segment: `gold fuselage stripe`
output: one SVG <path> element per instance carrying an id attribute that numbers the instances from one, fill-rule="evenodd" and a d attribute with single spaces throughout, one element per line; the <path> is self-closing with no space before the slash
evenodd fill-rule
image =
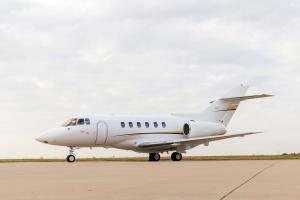
<path id="1" fill-rule="evenodd" d="M 118 136 L 131 136 L 146 135 L 156 135 L 167 134 L 178 135 L 182 135 L 183 133 L 178 131 L 174 131 L 172 132 L 157 132 L 141 133 L 133 133 L 127 134 L 115 135 Z"/>

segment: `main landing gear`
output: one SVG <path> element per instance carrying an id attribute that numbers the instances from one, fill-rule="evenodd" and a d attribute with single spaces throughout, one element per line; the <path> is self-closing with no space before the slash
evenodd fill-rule
<path id="1" fill-rule="evenodd" d="M 173 152 L 175 153 L 172 153 L 171 158 L 173 161 L 181 161 L 182 159 L 182 154 L 177 152 Z"/>
<path id="2" fill-rule="evenodd" d="M 177 152 L 173 152 L 175 153 L 172 153 L 171 158 L 173 161 L 181 161 L 182 159 L 182 154 Z M 149 156 L 149 161 L 159 161 L 160 159 L 160 154 L 158 153 L 150 153 Z"/>
<path id="3" fill-rule="evenodd" d="M 158 153 L 150 153 L 149 156 L 149 161 L 159 161 L 160 159 L 160 154 Z"/>
<path id="4" fill-rule="evenodd" d="M 76 159 L 74 155 L 74 148 L 72 147 L 70 147 L 69 152 L 69 154 L 66 159 L 68 161 L 66 162 L 72 163 L 76 161 Z"/>

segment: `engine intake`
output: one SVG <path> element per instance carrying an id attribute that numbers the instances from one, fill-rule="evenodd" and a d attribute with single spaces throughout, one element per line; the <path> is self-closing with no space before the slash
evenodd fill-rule
<path id="1" fill-rule="evenodd" d="M 226 133 L 226 130 L 224 126 L 220 123 L 205 122 L 189 121 L 189 122 L 184 124 L 182 129 L 184 135 L 188 136 L 188 138 L 202 137 L 216 135 L 221 135 Z"/>
<path id="2" fill-rule="evenodd" d="M 187 123 L 185 123 L 183 127 L 183 131 L 184 135 L 189 135 L 191 128 L 190 130 L 190 125 Z"/>

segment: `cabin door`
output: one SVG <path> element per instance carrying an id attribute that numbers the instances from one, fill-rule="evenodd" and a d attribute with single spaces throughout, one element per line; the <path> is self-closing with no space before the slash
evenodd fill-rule
<path id="1" fill-rule="evenodd" d="M 101 145 L 105 144 L 107 139 L 108 133 L 108 128 L 106 123 L 104 122 L 98 122 L 97 129 L 96 145 Z"/>

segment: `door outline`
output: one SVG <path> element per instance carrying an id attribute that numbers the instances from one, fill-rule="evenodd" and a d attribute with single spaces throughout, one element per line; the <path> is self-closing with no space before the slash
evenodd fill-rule
<path id="1" fill-rule="evenodd" d="M 106 122 L 104 121 L 99 121 L 97 124 L 97 133 L 95 143 L 97 145 L 102 145 L 106 144 L 108 137 L 108 126 Z M 98 144 L 97 141 L 98 141 L 99 129 L 99 125 L 100 123 L 104 124 L 106 129 L 106 133 L 104 142 L 102 144 Z"/>

